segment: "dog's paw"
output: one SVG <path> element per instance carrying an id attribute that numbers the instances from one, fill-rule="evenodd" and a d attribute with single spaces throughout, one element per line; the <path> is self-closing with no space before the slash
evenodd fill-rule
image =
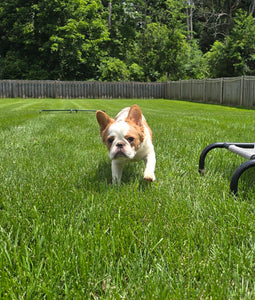
<path id="1" fill-rule="evenodd" d="M 144 174 L 144 180 L 148 181 L 146 182 L 152 182 L 156 180 L 154 179 L 156 179 L 154 174 Z"/>

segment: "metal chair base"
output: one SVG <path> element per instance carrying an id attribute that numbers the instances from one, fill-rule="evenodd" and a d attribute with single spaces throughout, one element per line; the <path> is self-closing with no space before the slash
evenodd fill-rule
<path id="1" fill-rule="evenodd" d="M 217 143 L 213 143 L 204 148 L 202 152 L 201 153 L 199 160 L 199 170 L 200 174 L 204 174 L 205 170 L 205 159 L 208 153 L 212 150 L 216 148 L 222 148 L 226 149 L 247 159 L 249 160 L 243 163 L 237 168 L 232 176 L 230 184 L 230 189 L 236 196 L 238 192 L 238 183 L 239 179 L 244 172 L 248 169 L 254 166 L 255 166 L 255 150 L 254 148 L 255 144 L 253 143 L 233 143 L 219 142 Z"/>

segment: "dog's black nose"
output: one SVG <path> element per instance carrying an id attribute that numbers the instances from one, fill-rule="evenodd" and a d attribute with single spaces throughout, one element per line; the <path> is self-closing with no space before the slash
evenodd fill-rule
<path id="1" fill-rule="evenodd" d="M 116 144 L 117 148 L 122 149 L 124 147 L 124 143 L 120 143 L 120 142 Z"/>

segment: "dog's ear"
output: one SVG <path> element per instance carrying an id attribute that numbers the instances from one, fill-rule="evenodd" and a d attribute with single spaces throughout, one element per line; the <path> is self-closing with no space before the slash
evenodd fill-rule
<path id="1" fill-rule="evenodd" d="M 97 121 L 99 124 L 100 128 L 100 132 L 104 131 L 107 126 L 111 123 L 113 122 L 113 118 L 112 120 L 105 112 L 101 111 L 97 111 L 96 114 Z"/>
<path id="2" fill-rule="evenodd" d="M 142 125 L 142 114 L 141 110 L 138 105 L 134 105 L 130 107 L 129 113 L 127 119 L 128 120 L 129 120 L 135 123 L 136 125 L 141 127 Z"/>

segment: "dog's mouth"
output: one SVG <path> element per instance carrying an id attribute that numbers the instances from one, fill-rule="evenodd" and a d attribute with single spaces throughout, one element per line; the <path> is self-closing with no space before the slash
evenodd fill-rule
<path id="1" fill-rule="evenodd" d="M 127 156 L 122 150 L 119 150 L 115 153 L 114 158 L 124 157 L 128 157 Z"/>

